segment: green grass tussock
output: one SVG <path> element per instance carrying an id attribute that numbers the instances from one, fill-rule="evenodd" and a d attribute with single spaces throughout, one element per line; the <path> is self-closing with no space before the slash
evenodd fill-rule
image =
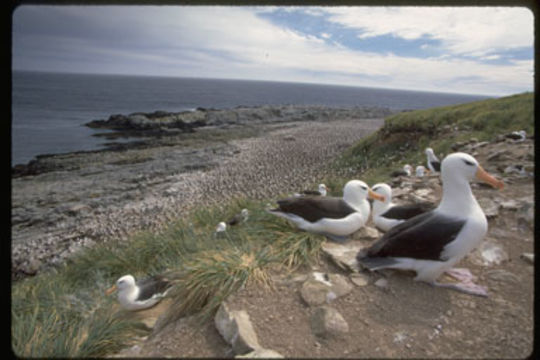
<path id="1" fill-rule="evenodd" d="M 319 259 L 324 238 L 295 229 L 288 221 L 267 213 L 267 203 L 272 200 L 260 201 L 238 198 L 217 206 L 201 207 L 172 222 L 160 232 L 142 232 L 124 242 L 110 242 L 87 249 L 59 268 L 12 284 L 12 348 L 19 357 L 100 357 L 114 353 L 129 343 L 134 336 L 145 334 L 145 327 L 130 318 L 130 313 L 119 309 L 115 297 L 104 297 L 104 291 L 120 277 L 129 273 L 138 278 L 160 273 L 172 278 L 171 304 L 165 318 L 172 321 L 186 315 L 197 314 L 207 318 L 213 314 L 222 301 L 242 287 L 254 282 L 273 289 L 269 272 L 275 269 L 292 271 Z M 376 182 L 388 180 L 388 174 L 405 163 L 425 164 L 424 148 L 431 146 L 437 154 L 449 152 L 453 143 L 476 137 L 479 141 L 491 140 L 497 135 L 523 129 L 529 134 L 534 134 L 534 94 L 527 93 L 518 95 L 467 104 L 401 113 L 387 118 L 382 128 L 350 148 L 331 165 L 335 175 L 320 180 L 331 188 L 330 195 L 341 196 L 344 183 L 353 178 L 361 179 L 372 185 Z M 224 233 L 215 234 L 216 225 L 240 212 L 244 207 L 249 210 L 249 218 L 247 222 L 231 227 Z"/>

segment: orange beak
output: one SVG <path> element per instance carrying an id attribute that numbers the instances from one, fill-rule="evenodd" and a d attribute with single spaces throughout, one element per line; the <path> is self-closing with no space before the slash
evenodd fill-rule
<path id="1" fill-rule="evenodd" d="M 495 188 L 501 190 L 504 188 L 504 184 L 502 181 L 495 178 L 484 170 L 481 166 L 478 166 L 478 169 L 476 173 L 476 178 L 479 180 L 489 184 Z"/>
<path id="2" fill-rule="evenodd" d="M 371 199 L 377 200 L 383 202 L 385 201 L 385 197 L 382 195 L 378 194 L 374 192 L 370 189 L 368 191 L 368 197 Z"/>
<path id="3" fill-rule="evenodd" d="M 112 294 L 113 292 L 117 290 L 117 288 L 116 284 L 114 285 L 105 291 L 105 294 L 108 296 Z"/>

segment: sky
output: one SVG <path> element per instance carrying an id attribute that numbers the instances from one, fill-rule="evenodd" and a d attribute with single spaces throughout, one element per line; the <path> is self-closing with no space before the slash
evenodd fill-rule
<path id="1" fill-rule="evenodd" d="M 23 5 L 15 9 L 12 19 L 12 69 L 60 72 L 143 75 L 284 81 L 499 96 L 534 90 L 534 18 L 532 11 L 523 7 L 378 7 L 360 6 L 346 7 L 210 6 L 87 6 L 64 5 L 56 6 Z"/>

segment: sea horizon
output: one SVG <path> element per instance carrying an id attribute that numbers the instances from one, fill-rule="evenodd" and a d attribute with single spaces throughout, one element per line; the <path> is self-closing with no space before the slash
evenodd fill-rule
<path id="1" fill-rule="evenodd" d="M 413 89 L 403 88 L 390 88 L 379 86 L 367 86 L 332 83 L 305 82 L 299 81 L 270 80 L 260 79 L 225 78 L 207 77 L 197 77 L 174 75 L 167 76 L 163 75 L 147 74 L 132 74 L 110 73 L 100 73 L 80 72 L 64 71 L 64 72 L 40 70 L 32 70 L 12 69 L 12 73 L 35 73 L 40 74 L 63 75 L 99 76 L 112 77 L 136 77 L 145 78 L 168 79 L 210 80 L 223 81 L 254 82 L 263 82 L 282 84 L 290 84 L 307 85 L 320 86 L 339 87 L 359 89 L 367 89 L 410 92 L 419 93 L 425 93 L 447 95 L 466 96 L 492 98 L 496 98 L 514 95 L 515 94 L 501 95 L 495 95 L 471 93 L 464 93 Z"/>
<path id="2" fill-rule="evenodd" d="M 104 149 L 106 140 L 92 135 L 104 131 L 91 129 L 83 125 L 93 120 L 105 119 L 114 114 L 126 115 L 136 112 L 168 111 L 172 112 L 189 111 L 200 107 L 204 108 L 225 109 L 241 106 L 284 105 L 317 105 L 338 108 L 349 108 L 366 106 L 388 108 L 394 110 L 413 110 L 471 102 L 494 97 L 485 95 L 438 93 L 421 91 L 293 82 L 179 77 L 169 77 L 150 75 L 102 74 L 35 71 L 31 70 L 12 70 L 12 165 L 28 163 L 38 155 L 65 153 L 79 151 Z"/>

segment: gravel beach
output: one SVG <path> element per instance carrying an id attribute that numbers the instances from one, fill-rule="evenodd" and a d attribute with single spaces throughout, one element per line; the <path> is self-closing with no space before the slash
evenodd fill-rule
<path id="1" fill-rule="evenodd" d="M 54 169 L 34 175 L 12 178 L 12 279 L 35 274 L 50 265 L 61 264 L 64 259 L 85 246 L 111 239 L 124 239 L 135 232 L 143 230 L 158 230 L 168 221 L 181 216 L 196 206 L 219 203 L 235 197 L 246 197 L 256 199 L 269 198 L 316 183 L 327 174 L 326 164 L 355 142 L 374 131 L 384 123 L 382 117 L 369 119 L 340 116 L 337 120 L 324 119 L 276 122 L 256 125 L 256 131 L 232 128 L 224 130 L 246 132 L 237 138 L 186 144 L 179 138 L 169 137 L 151 146 L 136 147 L 120 151 L 103 151 L 74 153 L 45 157 L 40 161 L 55 163 Z M 217 129 L 198 129 L 199 136 L 211 133 Z"/>

